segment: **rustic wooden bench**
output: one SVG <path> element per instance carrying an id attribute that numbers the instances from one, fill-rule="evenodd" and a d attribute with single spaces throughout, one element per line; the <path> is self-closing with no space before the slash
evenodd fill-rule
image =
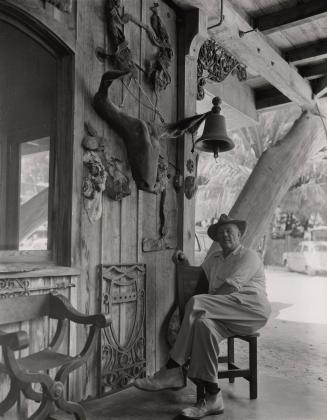
<path id="1" fill-rule="evenodd" d="M 260 334 L 255 332 L 254 334 L 242 336 L 238 335 L 227 338 L 227 355 L 218 357 L 218 363 L 227 363 L 227 369 L 218 371 L 218 378 L 228 378 L 230 383 L 233 383 L 236 377 L 242 377 L 249 381 L 250 389 L 250 399 L 257 399 L 257 338 Z M 185 260 L 180 260 L 178 256 L 180 255 L 177 250 L 174 260 L 176 267 L 177 290 L 180 319 L 182 319 L 186 302 L 195 294 L 202 272 L 201 267 L 196 266 L 192 266 Z M 249 364 L 247 368 L 239 368 L 235 363 L 234 340 L 237 339 L 247 342 L 249 345 Z M 198 398 L 202 397 L 205 391 L 198 386 L 197 389 Z"/>
<path id="2" fill-rule="evenodd" d="M 2 349 L 4 363 L 0 363 L 0 372 L 8 373 L 11 383 L 9 391 L 6 397 L 0 404 L 0 416 L 10 409 L 18 399 L 20 391 L 24 394 L 26 398 L 40 403 L 39 409 L 28 419 L 33 420 L 44 420 L 55 411 L 55 407 L 74 415 L 76 420 L 86 420 L 84 409 L 80 404 L 66 400 L 64 386 L 69 374 L 84 364 L 89 356 L 97 340 L 100 329 L 107 326 L 112 322 L 109 314 L 86 315 L 77 311 L 63 295 L 50 293 L 36 295 L 15 297 L 1 300 L 0 305 L 0 325 L 30 320 L 46 316 L 57 321 L 57 328 L 51 342 L 47 348 L 24 357 L 16 357 L 14 352 L 29 347 L 29 340 L 26 331 L 20 331 L 7 333 L 0 331 L 0 345 Z M 90 326 L 89 334 L 84 347 L 78 355 L 72 356 L 58 352 L 59 347 L 67 333 L 67 329 L 69 321 Z M 42 392 L 36 392 L 32 387 L 33 382 L 41 384 Z M 52 379 L 47 371 L 56 368 L 56 373 Z"/>

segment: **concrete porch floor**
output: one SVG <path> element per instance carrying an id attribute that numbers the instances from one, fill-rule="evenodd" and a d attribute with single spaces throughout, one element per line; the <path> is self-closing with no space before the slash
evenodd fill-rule
<path id="1" fill-rule="evenodd" d="M 327 290 L 327 282 L 325 277 L 311 277 L 287 272 L 269 270 L 268 274 L 268 289 L 273 309 L 271 319 L 262 331 L 258 344 L 258 368 L 259 376 L 257 400 L 249 400 L 249 384 L 244 378 L 236 378 L 234 385 L 225 380 L 220 380 L 225 406 L 224 414 L 217 416 L 208 416 L 205 420 L 327 420 L 327 414 L 327 311 L 325 302 Z M 101 399 L 84 402 L 87 413 L 87 420 L 182 420 L 178 414 L 182 408 L 192 405 L 195 399 L 195 386 L 189 381 L 189 387 L 177 392 L 148 393 L 132 387 L 121 392 Z M 237 340 L 236 349 L 236 365 L 247 366 L 247 349 L 238 346 Z M 73 417 L 56 416 L 56 419 L 67 420 Z M 222 354 L 226 353 L 222 346 Z"/>
<path id="2" fill-rule="evenodd" d="M 258 387 L 259 395 L 257 400 L 250 400 L 248 396 L 249 389 L 247 381 L 241 378 L 237 379 L 234 384 L 229 384 L 227 380 L 221 380 L 220 384 L 222 388 L 225 407 L 224 414 L 204 417 L 208 420 L 325 420 L 327 416 L 327 401 L 325 392 L 320 388 L 296 383 L 292 380 L 267 376 L 260 376 Z M 119 393 L 96 400 L 87 402 L 83 404 L 87 412 L 87 420 L 183 420 L 178 414 L 181 409 L 192 404 L 195 398 L 195 388 L 191 382 L 188 387 L 177 392 L 167 391 L 152 393 L 141 391 L 133 387 L 127 389 Z M 59 416 L 55 418 L 62 419 L 71 418 Z"/>

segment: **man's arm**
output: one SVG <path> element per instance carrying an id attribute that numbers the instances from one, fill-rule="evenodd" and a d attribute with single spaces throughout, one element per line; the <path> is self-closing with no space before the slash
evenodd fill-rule
<path id="1" fill-rule="evenodd" d="M 247 249 L 243 255 L 241 256 L 239 261 L 235 264 L 235 268 L 229 276 L 225 280 L 226 284 L 235 288 L 235 291 L 239 290 L 252 279 L 258 270 L 262 266 L 262 262 L 257 253 L 251 249 Z"/>
<path id="2" fill-rule="evenodd" d="M 207 277 L 205 273 L 202 268 L 202 270 L 197 286 L 195 290 L 194 295 L 203 294 L 207 294 L 209 289 L 209 283 Z"/>

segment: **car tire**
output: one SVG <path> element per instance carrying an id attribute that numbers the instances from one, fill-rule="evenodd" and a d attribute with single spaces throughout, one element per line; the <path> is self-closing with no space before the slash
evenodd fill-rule
<path id="1" fill-rule="evenodd" d="M 287 260 L 284 260 L 283 264 L 286 270 L 288 271 L 292 271 L 288 265 L 287 264 Z"/>
<path id="2" fill-rule="evenodd" d="M 305 268 L 305 273 L 310 276 L 314 276 L 316 275 L 316 271 L 312 268 L 307 266 Z"/>

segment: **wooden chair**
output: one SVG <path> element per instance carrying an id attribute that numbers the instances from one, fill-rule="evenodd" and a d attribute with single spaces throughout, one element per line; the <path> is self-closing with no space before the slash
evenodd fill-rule
<path id="1" fill-rule="evenodd" d="M 236 377 L 242 377 L 249 381 L 250 389 L 250 399 L 257 399 L 257 337 L 261 334 L 257 333 L 253 334 L 244 336 L 234 336 L 227 338 L 227 355 L 218 357 L 219 363 L 227 363 L 227 368 L 229 369 L 219 371 L 218 378 L 228 378 L 230 383 L 233 383 Z M 175 256 L 177 283 L 177 290 L 180 319 L 182 320 L 184 313 L 184 307 L 188 300 L 194 295 L 199 283 L 200 277 L 202 273 L 202 269 L 200 267 L 192 266 L 185 260 L 180 260 Z M 249 346 L 249 365 L 247 369 L 239 368 L 235 363 L 234 340 L 237 339 L 248 342 Z M 197 392 L 198 398 L 203 397 L 204 393 L 204 388 L 197 386 Z"/>
<path id="2" fill-rule="evenodd" d="M 6 333 L 0 331 L 0 343 L 2 347 L 4 363 L 0 363 L 0 371 L 8 373 L 11 379 L 11 385 L 8 395 L 0 404 L 0 416 L 12 407 L 19 397 L 19 392 L 22 391 L 26 398 L 40 403 L 39 409 L 28 419 L 33 420 L 43 420 L 53 413 L 56 406 L 60 409 L 73 414 L 76 420 L 86 420 L 85 412 L 80 404 L 65 399 L 64 385 L 70 373 L 84 364 L 89 356 L 96 342 L 100 329 L 108 326 L 111 322 L 109 314 L 86 315 L 77 311 L 64 296 L 52 294 L 39 294 L 41 295 L 23 296 L 2 300 L 0 304 L 0 316 L 1 324 L 6 324 L 30 320 L 46 316 L 58 320 L 56 332 L 49 346 L 45 349 L 21 358 L 16 358 L 14 352 L 28 347 L 29 343 L 28 337 L 25 331 Z M 60 345 L 66 335 L 67 327 L 69 321 L 90 326 L 89 334 L 84 347 L 80 353 L 74 357 L 57 352 Z M 39 383 L 42 387 L 42 392 L 35 392 L 32 387 L 32 383 Z M 53 379 L 45 372 L 54 368 L 58 369 Z"/>

